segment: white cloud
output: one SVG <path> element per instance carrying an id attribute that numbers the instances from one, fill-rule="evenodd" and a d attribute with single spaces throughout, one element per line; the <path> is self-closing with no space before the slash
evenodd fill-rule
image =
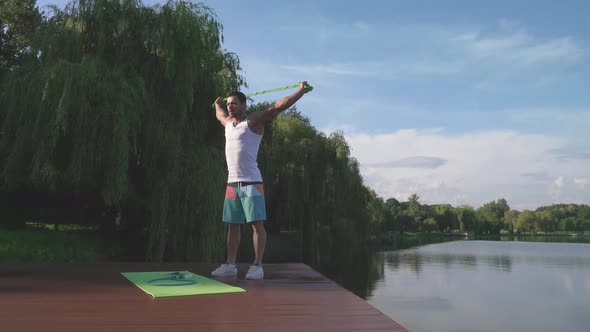
<path id="1" fill-rule="evenodd" d="M 576 123 L 580 126 L 590 126 L 590 112 L 587 108 L 583 109 L 574 109 L 564 108 L 560 109 L 556 108 L 522 108 L 520 109 L 514 109 L 502 110 L 505 115 L 510 117 L 514 121 L 521 123 L 526 123 L 542 121 L 556 122 L 560 125 L 567 124 L 572 124 Z"/>
<path id="2" fill-rule="evenodd" d="M 306 36 L 310 44 L 315 40 L 323 43 L 328 42 L 339 42 L 369 38 L 372 34 L 376 33 L 374 25 L 370 23 L 361 21 L 349 22 L 342 22 L 331 20 L 325 17 L 316 16 L 312 15 L 305 18 L 306 22 L 302 25 L 300 20 L 296 25 L 288 24 L 280 26 L 279 29 L 283 34 L 294 34 L 302 36 Z"/>
<path id="3" fill-rule="evenodd" d="M 350 63 L 332 63 L 330 64 L 308 65 L 281 65 L 281 68 L 295 72 L 298 72 L 307 76 L 314 75 L 333 75 L 357 77 L 370 77 L 379 74 L 375 70 L 374 65 L 363 66 L 361 65 Z"/>
<path id="4" fill-rule="evenodd" d="M 446 161 L 445 159 L 436 157 L 426 156 L 415 156 L 390 161 L 379 163 L 365 164 L 366 167 L 381 168 L 428 168 L 433 169 L 442 166 Z"/>
<path id="5" fill-rule="evenodd" d="M 486 61 L 510 63 L 512 66 L 517 65 L 532 65 L 553 62 L 565 62 L 574 61 L 580 58 L 583 53 L 583 49 L 579 46 L 577 42 L 570 37 L 562 37 L 544 40 L 540 40 L 529 34 L 526 30 L 519 28 L 519 29 L 504 31 L 488 34 L 483 31 L 475 31 L 466 33 L 462 33 L 450 38 L 450 41 L 466 51 L 468 56 L 471 56 L 473 61 Z"/>
<path id="6" fill-rule="evenodd" d="M 556 180 L 555 178 L 554 184 L 557 188 L 561 188 L 560 189 L 564 187 L 564 178 L 563 176 L 559 176 Z"/>
<path id="7" fill-rule="evenodd" d="M 588 186 L 590 185 L 590 178 L 586 177 L 575 177 L 573 180 L 575 186 L 579 189 L 584 189 Z"/>
<path id="8" fill-rule="evenodd" d="M 365 35 L 367 35 L 370 33 L 372 33 L 374 28 L 372 24 L 367 23 L 363 22 L 357 22 L 352 25 L 356 28 L 356 30 L 359 32 Z"/>
<path id="9" fill-rule="evenodd" d="M 392 197 L 405 201 L 413 193 L 418 193 L 423 203 L 449 203 L 454 205 L 469 204 L 477 207 L 485 203 L 502 197 L 507 199 L 514 209 L 533 208 L 562 201 L 590 203 L 590 188 L 585 189 L 590 180 L 577 176 L 590 168 L 590 160 L 584 159 L 567 162 L 555 157 L 552 152 L 568 143 L 561 138 L 542 135 L 523 134 L 512 131 L 488 131 L 474 132 L 457 135 L 449 135 L 440 130 L 423 130 L 407 129 L 384 134 L 372 135 L 360 133 L 351 133 L 345 135 L 351 147 L 351 153 L 361 163 L 361 172 L 366 183 L 385 199 Z M 415 161 L 421 164 L 439 160 L 434 167 L 407 167 Z M 573 184 L 584 187 L 576 191 L 570 190 Z"/>
<path id="10" fill-rule="evenodd" d="M 409 59 L 402 57 L 392 57 L 381 59 L 382 60 L 347 62 L 336 62 L 316 64 L 281 65 L 281 68 L 309 77 L 313 77 L 317 80 L 323 80 L 336 77 L 361 78 L 389 80 L 399 80 L 417 76 L 442 76 L 457 73 L 459 69 L 456 63 L 443 62 L 432 59 Z"/>
<path id="11" fill-rule="evenodd" d="M 550 186 L 549 191 L 550 194 L 552 198 L 556 200 L 560 199 L 565 183 L 564 178 L 563 176 L 558 176 L 553 182 Z"/>
<path id="12" fill-rule="evenodd" d="M 460 74 L 470 75 L 477 74 L 474 78 L 479 80 L 477 87 L 491 89 L 528 69 L 528 74 L 538 78 L 531 81 L 546 85 L 558 84 L 558 77 L 561 70 L 560 65 L 575 63 L 585 54 L 585 49 L 581 42 L 570 36 L 560 36 L 552 38 L 540 38 L 531 34 L 517 22 L 502 20 L 493 25 L 475 27 L 471 26 L 443 26 L 431 24 L 413 25 L 400 25 L 395 23 L 370 25 L 365 23 L 343 23 L 326 21 L 304 27 L 296 26 L 282 29 L 298 34 L 305 33 L 306 28 L 317 32 L 309 35 L 318 39 L 315 43 L 310 41 L 310 45 L 317 45 L 320 50 L 331 49 L 325 56 L 316 57 L 324 61 L 283 63 L 283 68 L 308 75 L 340 76 L 353 78 L 366 77 L 390 80 L 406 80 L 414 77 L 455 75 Z M 352 54 L 364 60 L 360 61 L 354 58 L 337 56 L 339 54 Z"/>

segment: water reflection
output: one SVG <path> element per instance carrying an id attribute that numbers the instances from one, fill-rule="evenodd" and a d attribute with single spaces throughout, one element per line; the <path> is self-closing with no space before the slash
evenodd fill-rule
<path id="1" fill-rule="evenodd" d="M 383 280 L 389 256 L 386 260 L 384 253 L 389 251 L 416 247 L 427 244 L 453 241 L 454 238 L 443 236 L 434 236 L 430 237 L 402 237 L 383 243 L 367 245 L 352 237 L 338 240 L 336 245 L 329 248 L 316 248 L 315 254 L 310 257 L 304 257 L 304 262 L 363 299 L 371 297 L 379 282 Z M 420 267 L 420 256 L 410 261 L 418 274 Z M 390 257 L 395 260 L 400 258 Z M 329 240 L 322 243 L 329 243 Z"/>
<path id="2" fill-rule="evenodd" d="M 374 260 L 382 260 L 384 270 L 375 287 L 368 293 L 367 300 L 413 332 L 435 331 L 586 331 L 590 323 L 590 270 L 590 245 L 577 243 L 559 243 L 511 241 L 470 241 L 440 243 L 373 253 Z"/>
<path id="3" fill-rule="evenodd" d="M 329 278 L 364 299 L 372 295 L 372 293 L 378 281 L 382 279 L 385 271 L 385 263 L 374 250 L 367 246 L 353 241 L 348 242 L 340 242 L 341 246 L 334 246 L 327 250 L 323 250 L 324 255 L 318 255 L 315 261 L 313 257 L 310 261 L 303 260 Z"/>
<path id="4" fill-rule="evenodd" d="M 501 271 L 510 272 L 512 265 L 512 257 L 503 255 L 501 256 L 488 256 L 480 257 L 473 255 L 432 254 L 416 252 L 417 251 L 401 251 L 399 252 L 389 252 L 384 255 L 384 259 L 388 266 L 387 267 L 395 270 L 406 267 L 413 271 L 416 275 L 421 272 L 421 268 L 424 264 L 428 266 L 438 265 L 448 269 L 459 267 L 468 270 L 476 268 L 476 266 L 482 264 Z"/>
<path id="5" fill-rule="evenodd" d="M 452 304 L 448 299 L 440 297 L 433 296 L 413 297 L 409 297 L 397 297 L 395 300 L 398 305 L 402 306 L 408 310 L 417 310 L 440 311 L 448 311 L 452 309 Z"/>
<path id="6" fill-rule="evenodd" d="M 420 274 L 423 264 L 430 266 L 435 265 L 449 269 L 459 267 L 467 270 L 476 268 L 476 266 L 484 266 L 500 271 L 511 272 L 513 264 L 537 265 L 541 264 L 550 267 L 562 267 L 569 268 L 590 266 L 590 257 L 582 256 L 571 256 L 571 247 L 565 247 L 558 245 L 554 245 L 547 247 L 530 247 L 526 244 L 517 244 L 508 245 L 504 242 L 490 242 L 486 244 L 487 253 L 479 252 L 467 253 L 476 241 L 466 241 L 462 243 L 458 242 L 445 246 L 445 251 L 441 252 L 438 246 L 431 249 L 427 246 L 415 249 L 389 251 L 378 255 L 384 259 L 389 268 L 394 269 L 407 268 L 416 274 Z M 502 246 L 505 252 L 498 251 Z M 466 251 L 460 251 L 463 247 Z"/>
<path id="7" fill-rule="evenodd" d="M 515 265 L 565 268 L 590 267 L 590 256 L 572 256 L 570 246 L 583 245 L 578 243 L 590 242 L 589 237 L 527 236 L 496 237 L 487 237 L 488 240 L 459 240 L 447 237 L 409 238 L 402 238 L 373 247 L 359 245 L 351 242 L 332 247 L 332 249 L 321 248 L 316 251 L 316 259 L 304 260 L 325 275 L 364 299 L 371 297 L 378 283 L 382 281 L 386 270 L 395 271 L 406 270 L 417 276 L 423 273 L 424 267 L 439 267 L 447 270 L 474 271 L 485 268 L 490 270 L 511 274 Z M 452 242 L 447 245 L 441 251 L 440 243 Z M 534 247 L 544 242 L 547 247 Z M 478 244 L 486 243 L 484 247 L 472 246 Z M 562 243 L 569 243 L 565 248 Z"/>

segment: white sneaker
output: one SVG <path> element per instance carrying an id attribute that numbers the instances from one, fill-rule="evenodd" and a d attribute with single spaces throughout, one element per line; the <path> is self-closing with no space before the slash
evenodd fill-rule
<path id="1" fill-rule="evenodd" d="M 262 266 L 256 265 L 251 265 L 246 275 L 245 279 L 259 280 L 264 278 L 264 272 Z"/>
<path id="2" fill-rule="evenodd" d="M 236 276 L 237 274 L 237 269 L 236 265 L 232 264 L 223 264 L 213 271 L 211 272 L 212 276 L 220 277 L 225 276 Z"/>

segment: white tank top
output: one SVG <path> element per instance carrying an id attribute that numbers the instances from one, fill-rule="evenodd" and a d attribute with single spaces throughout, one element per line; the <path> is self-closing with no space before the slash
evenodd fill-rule
<path id="1" fill-rule="evenodd" d="M 226 159 L 228 167 L 228 182 L 262 182 L 262 177 L 257 162 L 257 156 L 262 136 L 251 131 L 248 125 L 247 117 L 236 126 L 231 120 L 226 122 L 225 131 L 226 144 L 225 149 Z"/>

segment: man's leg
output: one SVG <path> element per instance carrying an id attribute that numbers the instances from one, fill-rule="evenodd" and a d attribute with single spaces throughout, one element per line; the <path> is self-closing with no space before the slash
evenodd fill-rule
<path id="1" fill-rule="evenodd" d="M 264 192 L 262 184 L 249 185 L 244 188 L 244 194 L 242 198 L 242 204 L 244 207 L 244 212 L 246 217 L 246 221 L 252 224 L 253 232 L 253 245 L 255 253 L 255 259 L 254 264 L 249 269 L 246 275 L 246 279 L 250 279 L 259 280 L 264 278 L 264 272 L 262 267 L 262 263 L 266 242 L 266 232 L 264 226 L 264 220 L 266 220 L 266 213 L 264 197 Z"/>
<path id="2" fill-rule="evenodd" d="M 228 224 L 227 245 L 227 262 L 231 264 L 236 264 L 236 257 L 241 235 L 240 232 L 241 224 Z"/>
<path id="3" fill-rule="evenodd" d="M 256 221 L 252 222 L 253 232 L 253 243 L 255 254 L 255 260 L 254 265 L 262 265 L 262 261 L 264 253 L 266 241 L 266 233 L 263 221 Z"/>
<path id="4" fill-rule="evenodd" d="M 223 264 L 218 268 L 212 272 L 212 275 L 217 277 L 230 276 L 234 276 L 237 274 L 236 261 L 237 251 L 241 237 L 240 232 L 241 223 L 245 222 L 245 218 L 240 199 L 237 195 L 236 190 L 233 186 L 228 185 L 226 188 L 223 211 L 222 221 L 228 224 L 227 239 L 226 238 L 227 256 L 227 264 Z"/>

